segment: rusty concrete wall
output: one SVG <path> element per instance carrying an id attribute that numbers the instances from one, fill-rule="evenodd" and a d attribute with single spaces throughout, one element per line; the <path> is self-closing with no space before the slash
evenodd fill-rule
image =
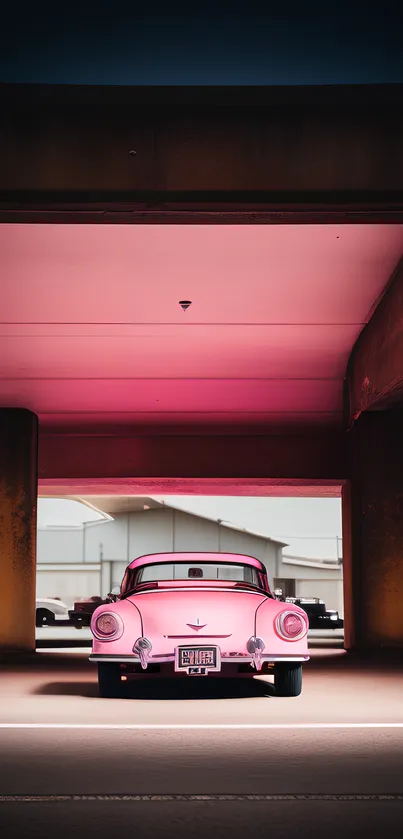
<path id="1" fill-rule="evenodd" d="M 37 417 L 30 412 L 18 409 L 0 409 L 0 586 L 1 598 L 0 621 L 0 651 L 15 650 L 32 651 L 35 647 L 35 618 L 36 551 L 37 479 Z"/>
<path id="2" fill-rule="evenodd" d="M 345 526 L 350 528 L 350 540 L 346 532 L 344 545 L 346 589 L 348 598 L 353 597 L 353 624 L 347 619 L 347 644 L 358 648 L 403 647 L 403 415 L 401 411 L 364 413 L 351 431 L 351 478 L 350 491 L 344 497 Z"/>
<path id="3" fill-rule="evenodd" d="M 397 269 L 386 292 L 374 312 L 368 324 L 362 332 L 353 349 L 349 362 L 347 374 L 347 413 L 350 426 L 365 410 L 390 408 L 403 404 L 403 259 Z"/>

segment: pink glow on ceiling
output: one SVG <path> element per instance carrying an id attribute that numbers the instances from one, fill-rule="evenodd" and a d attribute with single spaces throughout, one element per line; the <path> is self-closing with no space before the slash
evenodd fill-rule
<path id="1" fill-rule="evenodd" d="M 28 381 L 25 386 L 25 394 L 37 412 L 52 413 L 69 411 L 84 412 L 92 408 L 94 412 L 107 413 L 117 404 L 121 412 L 138 412 L 145 413 L 155 411 L 171 413 L 179 412 L 196 414 L 252 411 L 259 413 L 282 412 L 294 412 L 300 410 L 302 403 L 306 411 L 315 411 L 318 400 L 324 412 L 337 411 L 341 395 L 342 382 L 301 380 L 265 382 L 263 388 L 260 380 L 152 380 L 130 381 L 97 379 L 99 380 Z M 14 406 L 21 407 L 18 382 L 7 385 Z"/>
<path id="2" fill-rule="evenodd" d="M 0 377 L 12 377 L 17 376 L 89 378 L 100 375 L 104 377 L 153 378 L 161 376 L 161 347 L 163 347 L 163 363 L 171 378 L 262 378 L 289 378 L 290 374 L 298 378 L 310 377 L 314 368 L 317 377 L 344 377 L 350 348 L 361 330 L 361 324 L 304 326 L 255 325 L 223 326 L 218 327 L 214 324 L 194 325 L 184 323 L 179 325 L 125 326 L 67 326 L 39 325 L 23 326 L 12 324 L 1 327 L 1 343 L 3 350 L 0 360 Z M 98 368 L 102 358 L 102 372 Z M 26 346 L 29 341 L 29 355 Z"/>
<path id="3" fill-rule="evenodd" d="M 1 283 L 0 298 L 0 404 L 27 407 L 39 414 L 43 422 L 75 421 L 81 415 L 93 423 L 109 417 L 130 417 L 132 421 L 251 421 L 254 417 L 270 422 L 310 416 L 313 422 L 340 423 L 343 380 L 350 351 L 403 253 L 403 225 L 244 226 L 0 225 Z M 177 303 L 182 298 L 194 301 L 185 314 Z"/>
<path id="4" fill-rule="evenodd" d="M 326 226 L 248 226 L 0 225 L 0 248 L 3 280 L 0 291 L 0 308 L 2 320 L 10 322 L 157 323 L 183 323 L 185 315 L 177 304 L 184 297 L 194 302 L 186 314 L 186 323 L 362 323 L 402 254 L 403 232 L 401 226 Z"/>

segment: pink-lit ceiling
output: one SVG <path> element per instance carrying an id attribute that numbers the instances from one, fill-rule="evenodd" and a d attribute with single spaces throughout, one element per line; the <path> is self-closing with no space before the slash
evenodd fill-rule
<path id="1" fill-rule="evenodd" d="M 403 254 L 403 225 L 222 226 L 0 225 L 0 405 L 25 407 L 37 412 L 43 424 L 119 422 L 261 422 L 319 422 L 336 425 L 341 421 L 343 381 L 350 351 Z M 184 313 L 177 301 L 191 299 L 192 306 Z"/>

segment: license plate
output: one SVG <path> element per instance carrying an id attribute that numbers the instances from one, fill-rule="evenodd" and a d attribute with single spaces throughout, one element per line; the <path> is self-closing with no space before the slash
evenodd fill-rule
<path id="1" fill-rule="evenodd" d="M 176 652 L 175 670 L 180 671 L 185 671 L 190 675 L 206 675 L 208 671 L 219 671 L 221 667 L 219 651 L 216 646 L 202 647 L 177 647 Z"/>

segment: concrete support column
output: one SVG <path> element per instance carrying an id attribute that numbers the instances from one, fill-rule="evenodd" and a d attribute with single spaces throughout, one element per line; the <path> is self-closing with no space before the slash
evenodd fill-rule
<path id="1" fill-rule="evenodd" d="M 36 542 L 37 490 L 37 416 L 23 409 L 0 409 L 0 588 L 1 598 L 0 621 L 0 652 L 13 651 L 34 651 L 35 645 Z"/>
<path id="2" fill-rule="evenodd" d="M 363 413 L 350 432 L 351 481 L 343 490 L 343 555 L 345 598 L 345 644 L 348 649 L 367 650 L 383 648 L 403 647 L 403 413 L 399 411 L 389 412 Z"/>

